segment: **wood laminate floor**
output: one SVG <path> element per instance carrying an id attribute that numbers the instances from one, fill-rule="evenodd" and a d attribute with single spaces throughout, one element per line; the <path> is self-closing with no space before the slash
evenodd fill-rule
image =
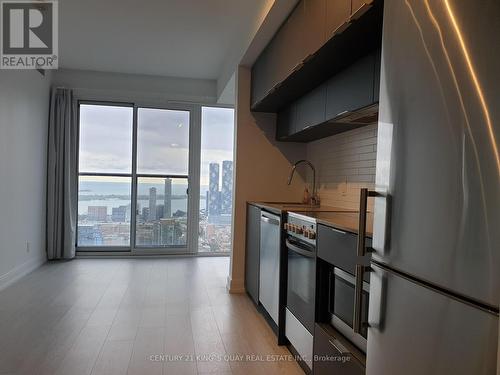
<path id="1" fill-rule="evenodd" d="M 277 346 L 276 337 L 246 295 L 230 295 L 225 288 L 229 265 L 229 258 L 212 258 L 112 259 L 79 259 L 67 262 L 48 263 L 0 293 L 0 374 L 66 375 L 101 374 L 264 374 L 302 374 L 300 367 L 287 357 L 289 353 L 286 348 Z"/>

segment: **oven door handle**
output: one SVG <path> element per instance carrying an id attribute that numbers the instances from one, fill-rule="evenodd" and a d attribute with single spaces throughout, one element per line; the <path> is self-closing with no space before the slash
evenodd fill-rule
<path id="1" fill-rule="evenodd" d="M 286 247 L 294 252 L 306 257 L 313 258 L 315 257 L 314 252 L 313 252 L 306 250 L 303 249 L 297 246 L 292 244 L 289 240 L 286 240 Z"/>

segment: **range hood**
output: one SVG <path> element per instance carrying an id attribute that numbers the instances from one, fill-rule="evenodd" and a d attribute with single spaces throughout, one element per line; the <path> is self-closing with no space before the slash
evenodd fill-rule
<path id="1" fill-rule="evenodd" d="M 378 102 L 371 105 L 352 111 L 347 111 L 343 112 L 334 118 L 328 121 L 328 123 L 343 124 L 364 125 L 368 125 L 378 122 L 378 111 L 379 107 Z"/>

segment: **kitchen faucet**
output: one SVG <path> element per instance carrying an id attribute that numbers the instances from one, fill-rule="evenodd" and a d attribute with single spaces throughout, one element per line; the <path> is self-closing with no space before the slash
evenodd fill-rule
<path id="1" fill-rule="evenodd" d="M 304 159 L 296 162 L 295 163 L 292 167 L 289 177 L 288 182 L 289 186 L 292 182 L 293 177 L 296 169 L 298 165 L 302 163 L 306 163 L 312 170 L 313 174 L 312 189 L 312 191 L 309 204 L 314 205 L 318 205 L 319 201 L 316 194 L 316 171 L 314 165 L 309 161 Z"/>

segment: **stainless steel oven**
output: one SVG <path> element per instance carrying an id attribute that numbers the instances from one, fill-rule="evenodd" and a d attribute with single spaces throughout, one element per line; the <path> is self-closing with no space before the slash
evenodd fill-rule
<path id="1" fill-rule="evenodd" d="M 314 219 L 297 214 L 289 213 L 285 226 L 286 234 L 287 268 L 287 283 L 285 327 L 285 335 L 288 340 L 307 366 L 312 370 L 313 337 L 315 318 L 315 296 L 316 274 L 316 223 Z"/>
<path id="2" fill-rule="evenodd" d="M 314 330 L 315 294 L 315 248 L 309 244 L 290 237 L 286 240 L 288 263 L 287 288 L 287 307 L 311 334 Z"/>
<path id="3" fill-rule="evenodd" d="M 332 325 L 361 349 L 366 351 L 367 340 L 367 328 L 366 324 L 362 324 L 359 333 L 355 333 L 354 329 L 355 292 L 355 284 L 356 286 L 355 276 L 337 267 L 332 266 L 329 268 L 328 283 L 328 314 Z M 361 304 L 360 310 L 362 323 L 366 323 L 368 319 L 369 283 L 363 280 Z"/>

